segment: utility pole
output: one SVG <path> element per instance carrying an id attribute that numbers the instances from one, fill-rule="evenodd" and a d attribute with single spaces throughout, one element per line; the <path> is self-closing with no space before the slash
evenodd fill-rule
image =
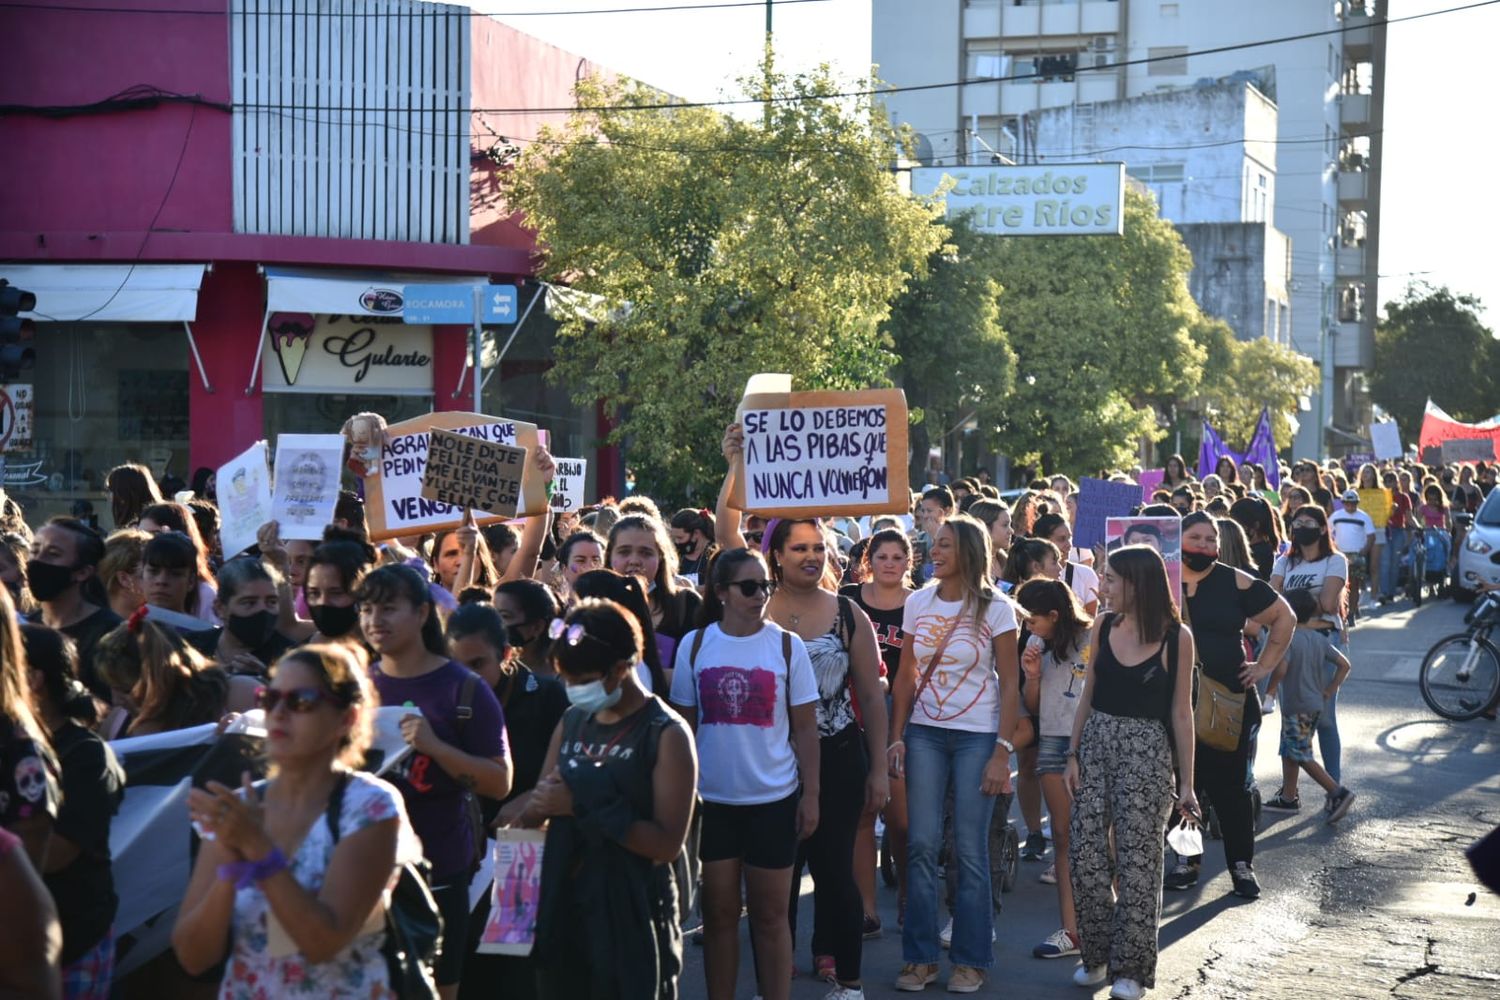
<path id="1" fill-rule="evenodd" d="M 765 39 L 763 56 L 765 77 L 763 87 L 764 103 L 763 119 L 764 127 L 769 134 L 771 123 L 771 99 L 772 95 L 771 78 L 771 71 L 773 52 L 773 0 L 766 0 L 765 9 Z"/>

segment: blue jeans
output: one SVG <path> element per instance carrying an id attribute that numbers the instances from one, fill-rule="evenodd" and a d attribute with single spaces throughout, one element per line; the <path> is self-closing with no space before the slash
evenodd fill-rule
<path id="1" fill-rule="evenodd" d="M 1333 696 L 1325 699 L 1316 727 L 1318 745 L 1325 769 L 1335 782 L 1341 782 L 1341 743 L 1337 726 L 1336 709 L 1338 695 L 1336 691 Z M 1337 668 L 1335 664 L 1325 661 L 1323 665 L 1323 678 L 1326 686 L 1331 684 Z M 1346 633 L 1339 633 L 1333 644 L 1347 657 L 1349 651 Z"/>
<path id="2" fill-rule="evenodd" d="M 973 732 L 913 724 L 906 729 L 906 775 L 909 823 L 908 898 L 902 938 L 904 962 L 937 965 L 940 959 L 937 864 L 943 838 L 944 799 L 951 778 L 955 792 L 954 838 L 956 855 L 947 862 L 958 867 L 959 876 L 951 954 L 953 964 L 989 970 L 993 963 L 993 917 L 987 835 L 996 798 L 979 793 L 984 767 L 994 753 L 996 733 Z"/>
<path id="3" fill-rule="evenodd" d="M 1409 543 L 1408 533 L 1403 529 L 1391 529 L 1388 533 L 1383 551 L 1380 574 L 1380 594 L 1386 597 L 1394 596 L 1398 590 L 1400 573 L 1403 559 L 1407 551 Z"/>

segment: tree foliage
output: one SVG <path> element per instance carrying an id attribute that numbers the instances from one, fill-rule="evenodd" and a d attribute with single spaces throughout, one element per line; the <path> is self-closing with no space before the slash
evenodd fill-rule
<path id="1" fill-rule="evenodd" d="M 1044 468 L 1080 472 L 1131 464 L 1141 438 L 1159 439 L 1156 405 L 1191 395 L 1200 383 L 1205 352 L 1190 334 L 1201 315 L 1186 286 L 1192 259 L 1173 227 L 1159 216 L 1151 198 L 1126 191 L 1124 236 L 1010 238 L 995 240 L 996 275 L 1005 289 L 1000 299 L 1000 318 L 1019 362 L 1014 391 L 994 429 L 1002 450 L 1023 464 L 1041 463 Z"/>
<path id="2" fill-rule="evenodd" d="M 1223 320 L 1205 317 L 1193 326 L 1193 338 L 1205 351 L 1204 374 L 1195 408 L 1208 417 L 1228 442 L 1241 447 L 1248 445 L 1263 406 L 1270 411 L 1274 439 L 1281 447 L 1290 444 L 1293 435 L 1289 417 L 1299 409 L 1301 397 L 1313 391 L 1319 380 L 1319 370 L 1310 358 L 1264 337 L 1241 342 Z"/>
<path id="3" fill-rule="evenodd" d="M 926 461 L 931 443 L 943 443 L 944 434 L 972 416 L 984 427 L 1002 420 L 1006 401 L 1013 388 L 1016 359 L 999 321 L 1000 286 L 995 279 L 995 237 L 977 232 L 966 218 L 960 217 L 947 226 L 936 220 L 933 225 L 952 235 L 929 259 L 926 277 L 913 282 L 895 304 L 885 326 L 897 359 L 895 382 L 904 389 L 914 420 L 910 430 L 911 482 L 922 482 L 926 476 Z"/>
<path id="4" fill-rule="evenodd" d="M 797 389 L 849 389 L 887 384 L 894 358 L 881 327 L 891 303 L 944 240 L 932 208 L 901 193 L 890 170 L 898 143 L 886 116 L 865 99 L 834 98 L 848 87 L 824 69 L 809 75 L 758 77 L 743 84 L 748 97 L 779 96 L 765 116 L 741 121 L 704 108 L 653 109 L 661 95 L 639 84 L 584 81 L 578 89 L 579 106 L 611 109 L 574 114 L 562 129 L 545 129 L 505 182 L 509 204 L 524 213 L 545 251 L 543 276 L 603 299 L 592 319 L 573 315 L 561 324 L 553 377 L 583 405 L 601 401 L 617 422 L 612 441 L 629 441 L 630 462 L 658 494 L 681 496 L 714 483 L 723 472 L 718 443 L 748 376 L 759 371 L 792 371 Z"/>
<path id="5" fill-rule="evenodd" d="M 1419 433 L 1426 401 L 1430 398 L 1458 421 L 1486 420 L 1500 410 L 1500 343 L 1480 319 L 1480 301 L 1475 297 L 1453 293 L 1450 289 L 1418 283 L 1409 286 L 1402 300 L 1386 304 L 1386 317 L 1375 330 L 1375 365 L 1370 384 L 1371 398 L 1397 420 L 1404 440 L 1415 440 Z"/>

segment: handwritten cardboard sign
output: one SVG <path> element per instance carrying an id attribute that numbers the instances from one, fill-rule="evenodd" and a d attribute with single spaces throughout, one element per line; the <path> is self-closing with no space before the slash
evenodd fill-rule
<path id="1" fill-rule="evenodd" d="M 1073 545 L 1082 550 L 1105 541 L 1106 518 L 1127 516 L 1142 504 L 1142 490 L 1140 485 L 1133 483 L 1120 483 L 1085 477 L 1080 480 L 1076 516 L 1073 526 Z"/>
<path id="2" fill-rule="evenodd" d="M 588 460 L 577 458 L 554 458 L 556 469 L 551 498 L 551 507 L 555 512 L 576 511 L 585 504 L 585 485 Z"/>
<path id="3" fill-rule="evenodd" d="M 1399 459 L 1403 456 L 1404 452 L 1397 423 L 1393 421 L 1371 423 L 1370 430 L 1374 455 L 1380 460 Z"/>
<path id="4" fill-rule="evenodd" d="M 498 417 L 462 412 L 433 412 L 388 427 L 378 472 L 365 480 L 367 492 L 366 513 L 372 540 L 382 540 L 458 527 L 462 522 L 464 508 L 423 496 L 423 482 L 432 430 L 445 430 L 525 449 L 530 456 L 538 446 L 538 428 L 534 424 Z M 545 488 L 533 462 L 528 459 L 524 467 L 521 503 L 517 513 L 526 516 L 542 514 L 548 509 Z M 488 513 L 476 516 L 476 523 L 482 526 L 504 518 Z"/>
<path id="5" fill-rule="evenodd" d="M 272 497 L 272 518 L 278 522 L 280 537 L 284 540 L 321 540 L 324 527 L 332 522 L 339 493 L 344 441 L 339 434 L 280 434 L 277 438 L 275 457 L 275 479 Z"/>
<path id="6" fill-rule="evenodd" d="M 1374 526 L 1378 529 L 1386 528 L 1393 506 L 1393 500 L 1390 491 L 1382 488 L 1371 489 L 1362 488 L 1357 490 L 1360 500 L 1360 508 L 1371 517 Z"/>
<path id="7" fill-rule="evenodd" d="M 484 440 L 478 437 L 435 429 L 429 433 L 429 451 L 423 477 L 422 497 L 446 503 L 459 508 L 485 512 L 506 518 L 513 517 L 519 506 L 527 454 L 526 449 Z"/>
<path id="8" fill-rule="evenodd" d="M 809 515 L 905 513 L 909 507 L 907 464 L 908 415 L 904 394 L 899 388 L 879 390 L 799 392 L 746 395 L 743 405 L 744 452 L 733 501 L 738 508 L 764 516 L 805 517 Z"/>

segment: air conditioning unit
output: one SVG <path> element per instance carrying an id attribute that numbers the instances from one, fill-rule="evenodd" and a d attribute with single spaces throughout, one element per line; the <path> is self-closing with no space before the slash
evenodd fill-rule
<path id="1" fill-rule="evenodd" d="M 1115 38 L 1111 35 L 1097 35 L 1093 37 L 1091 45 L 1092 50 L 1096 52 L 1105 52 L 1112 51 L 1115 46 Z"/>

